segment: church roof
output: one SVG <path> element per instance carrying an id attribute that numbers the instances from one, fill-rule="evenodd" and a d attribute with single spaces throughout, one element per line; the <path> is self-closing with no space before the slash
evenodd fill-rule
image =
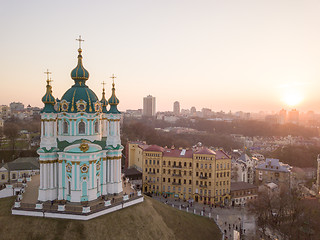
<path id="1" fill-rule="evenodd" d="M 237 159 L 243 161 L 245 163 L 246 163 L 252 159 L 245 153 L 242 153 L 240 157 Z"/>
<path id="2" fill-rule="evenodd" d="M 108 112 L 108 113 L 112 113 L 117 114 L 121 112 L 117 109 L 117 105 L 119 104 L 119 99 L 116 97 L 115 92 L 115 85 L 113 82 L 112 87 L 112 94 L 108 101 L 109 105 L 110 103 L 110 108 Z"/>
<path id="3" fill-rule="evenodd" d="M 56 101 L 53 95 L 52 94 L 52 85 L 51 87 L 49 78 L 47 79 L 46 92 L 44 96 L 43 95 L 42 101 L 45 105 L 45 106 L 42 111 L 42 112 L 49 113 L 56 112 L 54 108 Z"/>
<path id="4" fill-rule="evenodd" d="M 82 62 L 82 51 L 80 47 L 78 51 L 79 52 L 78 59 L 78 64 L 76 68 L 72 70 L 71 74 L 71 78 L 76 82 L 70 89 L 68 89 L 62 97 L 60 101 L 60 112 L 67 112 L 71 113 L 82 112 L 93 113 L 101 111 L 101 104 L 96 95 L 85 83 L 89 78 L 89 74 L 87 70 L 83 67 Z"/>

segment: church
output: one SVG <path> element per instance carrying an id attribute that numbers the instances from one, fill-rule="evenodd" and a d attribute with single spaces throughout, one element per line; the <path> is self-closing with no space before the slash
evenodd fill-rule
<path id="1" fill-rule="evenodd" d="M 42 202 L 56 200 L 66 200 L 72 202 L 81 202 L 94 200 L 104 195 L 122 193 L 121 166 L 121 159 L 123 147 L 120 138 L 120 122 L 121 114 L 117 107 L 119 101 L 115 93 L 114 75 L 113 79 L 111 97 L 106 101 L 104 86 L 101 100 L 99 100 L 96 94 L 88 87 L 87 82 L 89 78 L 89 72 L 84 68 L 81 45 L 82 40 L 80 36 L 79 43 L 77 65 L 71 72 L 71 77 L 75 83 L 64 94 L 60 100 L 53 97 L 51 82 L 49 78 L 49 72 L 47 71 L 47 79 L 46 92 L 42 99 L 44 107 L 41 113 L 41 138 L 40 147 L 37 152 L 39 154 L 40 172 L 40 182 L 38 200 Z"/>

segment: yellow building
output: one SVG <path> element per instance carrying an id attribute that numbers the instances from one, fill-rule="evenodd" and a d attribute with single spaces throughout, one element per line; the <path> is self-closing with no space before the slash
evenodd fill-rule
<path id="1" fill-rule="evenodd" d="M 134 142 L 127 145 L 127 165 L 129 168 L 134 167 L 142 170 L 143 192 L 149 192 L 158 193 L 169 196 L 186 200 L 192 199 L 197 202 L 208 204 L 226 203 L 230 200 L 231 158 L 222 150 L 213 151 L 207 148 L 203 147 L 192 149 L 185 149 L 165 148 L 155 145 L 148 146 L 144 143 Z"/>

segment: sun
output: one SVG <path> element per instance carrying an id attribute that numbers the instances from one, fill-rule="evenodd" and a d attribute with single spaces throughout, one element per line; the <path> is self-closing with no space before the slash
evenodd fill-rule
<path id="1" fill-rule="evenodd" d="M 302 102 L 303 98 L 303 97 L 300 91 L 290 89 L 290 90 L 285 91 L 283 96 L 282 101 L 288 105 L 288 106 L 292 107 L 297 105 Z"/>

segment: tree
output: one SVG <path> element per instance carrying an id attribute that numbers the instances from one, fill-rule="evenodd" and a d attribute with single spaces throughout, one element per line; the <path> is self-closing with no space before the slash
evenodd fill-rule
<path id="1" fill-rule="evenodd" d="M 18 128 L 18 126 L 16 124 L 12 123 L 5 123 L 4 128 L 4 134 L 6 137 L 6 138 L 10 140 L 11 145 L 13 152 L 14 152 L 16 144 L 16 141 L 19 135 Z"/>

